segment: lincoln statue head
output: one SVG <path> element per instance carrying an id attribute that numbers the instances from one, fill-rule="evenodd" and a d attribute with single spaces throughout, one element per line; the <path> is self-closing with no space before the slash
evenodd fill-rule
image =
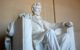
<path id="1" fill-rule="evenodd" d="M 41 6 L 40 2 L 37 2 L 33 4 L 32 9 L 33 15 L 38 15 L 39 16 L 41 12 Z"/>

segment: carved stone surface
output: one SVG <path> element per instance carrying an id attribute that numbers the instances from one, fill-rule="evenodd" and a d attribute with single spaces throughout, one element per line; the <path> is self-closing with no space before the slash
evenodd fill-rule
<path id="1" fill-rule="evenodd" d="M 63 44 L 66 44 L 64 43 L 69 41 L 68 40 L 67 37 L 68 37 L 69 34 L 70 37 L 70 34 L 73 34 L 73 30 L 72 28 L 72 32 L 70 31 L 72 33 L 68 34 L 68 33 L 68 31 L 67 31 L 69 27 L 72 27 L 73 26 L 72 22 L 66 22 L 58 23 L 54 23 L 52 24 L 42 19 L 40 15 L 41 11 L 41 4 L 38 2 L 37 2 L 33 4 L 32 9 L 33 14 L 31 15 L 32 14 L 22 13 L 19 15 L 20 19 L 23 19 L 24 17 L 24 20 L 28 20 L 26 21 L 20 20 L 19 20 L 17 24 L 16 22 L 17 26 L 16 24 L 16 30 L 17 28 L 16 32 L 18 36 L 15 35 L 14 40 L 14 42 L 18 41 L 17 42 L 17 44 L 20 40 L 20 43 L 22 43 L 21 39 L 22 41 L 22 35 L 23 35 L 25 43 L 23 41 L 23 43 L 25 47 L 26 48 L 28 48 L 26 47 L 30 44 L 27 44 L 29 43 L 25 44 L 27 41 L 26 42 L 26 37 L 30 42 L 30 43 L 32 46 L 32 41 L 33 43 L 33 48 L 37 49 L 38 50 L 37 47 L 40 47 L 40 45 L 43 39 L 44 39 L 44 35 L 50 30 L 53 30 L 55 32 L 52 34 L 53 33 L 49 33 L 50 37 L 51 35 L 55 34 L 55 36 L 56 40 L 54 40 L 55 44 L 57 41 L 58 45 L 59 46 L 56 46 L 56 44 L 52 46 L 59 47 L 62 47 L 59 45 L 63 45 L 62 49 L 64 50 L 65 48 Z M 16 50 L 22 50 L 22 44 L 18 45 L 16 45 L 16 43 L 15 44 L 16 46 L 20 46 L 20 48 Z M 26 24 L 24 23 L 29 23 L 27 21 L 29 20 L 30 20 L 30 24 L 31 25 Z M 32 30 L 29 30 L 29 34 L 28 33 L 28 29 L 30 28 L 32 27 Z M 16 40 L 15 39 L 15 38 L 19 39 L 19 41 Z M 31 45 L 31 47 L 30 49 L 32 50 L 34 49 L 31 49 L 32 47 Z M 25 32 L 24 36 L 23 34 L 24 32 Z M 53 36 L 53 38 L 49 37 L 52 38 L 50 40 L 54 38 Z M 27 25 L 29 26 L 29 27 L 28 28 Z M 30 39 L 31 40 L 28 39 L 29 37 Z M 26 49 L 24 49 L 24 50 L 28 50 Z M 31 36 L 27 36 L 29 35 L 30 35 Z M 32 26 L 30 27 L 30 25 Z M 67 40 L 67 41 L 65 40 L 67 39 Z M 25 28 L 25 31 L 24 30 Z M 64 38 L 64 41 L 63 40 Z M 70 39 L 69 40 L 70 42 Z"/>
<path id="2" fill-rule="evenodd" d="M 6 37 L 5 40 L 5 49 L 7 50 L 11 50 L 11 39 L 8 37 Z"/>

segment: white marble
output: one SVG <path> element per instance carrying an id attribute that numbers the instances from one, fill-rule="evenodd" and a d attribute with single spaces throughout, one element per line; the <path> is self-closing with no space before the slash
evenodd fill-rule
<path id="1" fill-rule="evenodd" d="M 33 4 L 32 8 L 32 12 L 33 14 L 32 15 L 27 13 L 21 13 L 20 16 L 21 17 L 23 18 L 23 50 L 29 50 L 27 49 L 32 50 L 47 50 L 46 48 L 48 48 L 48 50 L 70 50 L 75 50 L 75 44 L 74 37 L 74 33 L 73 29 L 71 29 L 73 26 L 72 22 L 66 22 L 58 23 L 54 23 L 52 24 L 42 19 L 40 15 L 41 11 L 41 4 L 38 2 L 37 2 Z M 48 41 L 46 42 L 45 43 L 45 47 L 42 42 L 44 41 Z M 45 39 L 45 35 L 47 38 L 48 39 Z"/>
<path id="2" fill-rule="evenodd" d="M 11 50 L 11 39 L 8 37 L 6 37 L 5 40 L 5 50 Z"/>
<path id="3" fill-rule="evenodd" d="M 15 28 L 14 23 L 16 22 L 10 22 L 7 28 L 7 32 L 6 32 L 8 36 L 14 36 L 15 30 Z"/>
<path id="4" fill-rule="evenodd" d="M 23 50 L 33 50 L 32 39 L 32 27 L 31 20 L 28 18 L 29 16 L 30 15 L 26 15 L 26 17 L 22 17 L 22 21 L 23 33 Z"/>

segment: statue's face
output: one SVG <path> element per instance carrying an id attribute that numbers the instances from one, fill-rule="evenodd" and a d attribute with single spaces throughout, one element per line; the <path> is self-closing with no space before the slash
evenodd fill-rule
<path id="1" fill-rule="evenodd" d="M 35 3 L 33 6 L 32 10 L 35 16 L 36 15 L 40 15 L 41 11 L 41 7 L 40 3 Z"/>

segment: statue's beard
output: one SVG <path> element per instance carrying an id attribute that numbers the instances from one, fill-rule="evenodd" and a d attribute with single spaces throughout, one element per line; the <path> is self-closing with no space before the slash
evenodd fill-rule
<path id="1" fill-rule="evenodd" d="M 40 12 L 34 12 L 34 16 L 35 15 L 39 16 L 40 14 Z"/>

